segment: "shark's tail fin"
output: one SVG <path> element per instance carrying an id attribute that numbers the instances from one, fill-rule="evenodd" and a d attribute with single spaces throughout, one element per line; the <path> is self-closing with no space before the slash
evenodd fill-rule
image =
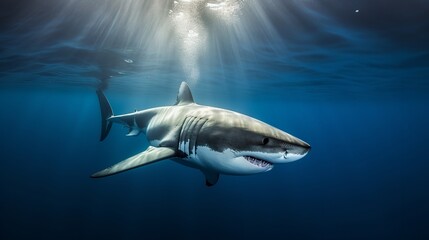
<path id="1" fill-rule="evenodd" d="M 99 101 L 101 113 L 101 130 L 100 141 L 103 141 L 107 136 L 108 135 L 112 125 L 112 122 L 108 121 L 108 117 L 109 118 L 114 115 L 111 107 L 106 97 L 101 90 L 97 90 L 97 94 Z"/>

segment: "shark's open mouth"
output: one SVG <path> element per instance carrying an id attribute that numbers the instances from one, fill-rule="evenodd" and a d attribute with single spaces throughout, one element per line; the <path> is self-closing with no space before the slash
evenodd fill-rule
<path id="1" fill-rule="evenodd" d="M 273 164 L 269 162 L 264 160 L 260 159 L 250 156 L 244 156 L 245 159 L 251 163 L 255 165 L 261 167 L 265 167 L 270 166 Z"/>

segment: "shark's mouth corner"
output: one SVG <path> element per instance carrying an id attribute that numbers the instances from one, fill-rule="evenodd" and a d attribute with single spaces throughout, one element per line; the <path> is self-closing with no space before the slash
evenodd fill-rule
<path id="1" fill-rule="evenodd" d="M 267 161 L 257 158 L 250 156 L 243 156 L 246 160 L 254 165 L 265 168 L 266 167 L 271 167 L 273 164 Z"/>

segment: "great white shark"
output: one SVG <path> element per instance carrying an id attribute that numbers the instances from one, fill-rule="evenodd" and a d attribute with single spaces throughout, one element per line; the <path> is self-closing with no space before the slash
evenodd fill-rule
<path id="1" fill-rule="evenodd" d="M 91 177 L 98 178 L 108 176 L 166 159 L 171 159 L 186 166 L 201 170 L 205 177 L 207 186 L 212 186 L 217 183 L 220 174 L 235 175 L 246 175 L 270 171 L 275 164 L 295 161 L 305 156 L 310 150 L 309 144 L 285 132 L 256 119 L 233 111 L 196 104 L 187 83 L 182 82 L 174 105 L 154 108 L 115 116 L 109 103 L 102 91 L 98 90 L 97 94 L 100 104 L 102 120 L 100 142 L 106 138 L 111 128 L 113 123 L 119 123 L 129 128 L 128 136 L 138 136 L 141 132 L 145 134 L 151 146 L 144 151 L 128 158 L 110 167 L 95 173 Z"/>

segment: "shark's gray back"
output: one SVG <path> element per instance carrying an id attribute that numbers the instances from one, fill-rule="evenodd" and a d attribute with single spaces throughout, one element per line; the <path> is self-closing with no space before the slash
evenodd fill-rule
<path id="1" fill-rule="evenodd" d="M 195 151 L 198 145 L 209 146 L 214 150 L 221 152 L 228 143 L 224 140 L 235 139 L 234 145 L 240 145 L 247 146 L 247 140 L 253 139 L 252 134 L 262 134 L 277 139 L 291 138 L 287 141 L 294 141 L 294 137 L 280 130 L 258 120 L 242 114 L 228 110 L 200 105 L 194 103 L 190 104 L 159 108 L 158 112 L 151 120 L 148 126 L 146 134 L 149 141 L 159 142 L 156 146 L 175 148 L 188 155 L 192 155 Z M 235 136 L 228 138 L 228 135 L 238 134 L 242 135 L 239 142 Z M 217 135 L 222 135 L 222 137 L 217 137 Z"/>

